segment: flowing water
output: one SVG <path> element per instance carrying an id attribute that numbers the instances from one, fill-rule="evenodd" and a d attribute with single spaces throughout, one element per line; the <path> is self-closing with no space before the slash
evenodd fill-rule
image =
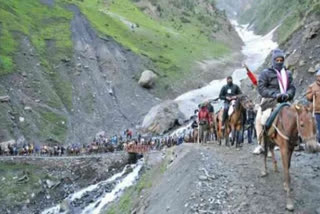
<path id="1" fill-rule="evenodd" d="M 74 193 L 66 198 L 62 203 L 51 208 L 44 210 L 41 214 L 65 214 L 69 213 L 86 214 L 97 214 L 108 204 L 117 198 L 122 194 L 125 189 L 133 185 L 139 177 L 139 173 L 143 165 L 143 160 L 139 160 L 137 164 L 127 165 L 121 172 L 114 175 L 110 178 L 106 180 L 93 185 L 87 187 L 79 191 Z"/>

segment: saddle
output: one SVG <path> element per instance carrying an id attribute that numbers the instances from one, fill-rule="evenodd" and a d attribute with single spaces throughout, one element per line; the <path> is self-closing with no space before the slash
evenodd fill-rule
<path id="1" fill-rule="evenodd" d="M 269 137 L 275 133 L 276 129 L 273 125 L 273 124 L 277 121 L 279 113 L 283 107 L 290 106 L 290 103 L 280 103 L 282 104 L 277 104 L 277 105 L 273 110 L 265 125 L 265 131 Z"/>

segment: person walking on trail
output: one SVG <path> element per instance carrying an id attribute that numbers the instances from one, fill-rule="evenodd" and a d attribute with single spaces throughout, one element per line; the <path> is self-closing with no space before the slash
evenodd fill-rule
<path id="1" fill-rule="evenodd" d="M 316 81 L 308 87 L 306 94 L 306 97 L 308 101 L 312 102 L 312 107 L 314 116 L 316 120 L 317 128 L 317 139 L 319 144 L 320 142 L 320 69 L 319 69 L 316 74 Z"/>
<path id="2" fill-rule="evenodd" d="M 206 105 L 202 104 L 201 107 L 201 108 L 198 114 L 199 128 L 199 138 L 198 138 L 201 142 L 202 143 L 207 143 L 207 133 L 209 125 L 210 123 L 211 125 L 211 118 L 208 109 Z"/>
<path id="3" fill-rule="evenodd" d="M 285 56 L 283 51 L 279 49 L 275 49 L 272 53 L 272 67 L 263 70 L 259 76 L 258 85 L 258 91 L 262 98 L 257 114 L 256 119 L 256 129 L 258 141 L 258 147 L 254 150 L 253 154 L 260 154 L 263 150 L 264 142 L 262 142 L 262 138 L 263 128 L 272 112 L 273 108 L 279 103 L 287 102 L 292 101 L 295 95 L 296 88 L 295 87 L 293 81 L 292 73 L 284 67 Z"/>
<path id="4" fill-rule="evenodd" d="M 216 126 L 214 116 L 214 106 L 209 102 L 211 101 L 206 101 L 205 103 L 209 112 L 210 118 L 211 116 L 211 121 L 212 121 L 209 128 L 210 130 L 209 129 L 210 134 L 209 138 L 212 142 L 215 139 L 217 139 Z"/>
<path id="5" fill-rule="evenodd" d="M 254 124 L 256 115 L 256 112 L 255 112 L 253 107 L 247 110 L 247 122 L 246 120 L 248 128 L 247 129 L 248 143 L 251 144 L 253 143 L 253 138 L 255 130 Z"/>
<path id="6" fill-rule="evenodd" d="M 239 86 L 233 83 L 233 80 L 231 76 L 228 76 L 227 79 L 227 84 L 224 86 L 222 88 L 220 92 L 219 98 L 222 100 L 224 100 L 224 109 L 222 121 L 222 129 L 224 129 L 225 123 L 225 122 L 228 118 L 228 112 L 230 105 L 231 101 L 236 99 L 236 96 L 242 93 Z"/>

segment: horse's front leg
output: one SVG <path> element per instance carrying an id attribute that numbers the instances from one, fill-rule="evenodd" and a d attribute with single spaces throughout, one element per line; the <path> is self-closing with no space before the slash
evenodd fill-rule
<path id="1" fill-rule="evenodd" d="M 227 121 L 225 124 L 225 129 L 223 131 L 223 135 L 225 139 L 225 145 L 228 146 L 229 146 L 229 124 Z"/>
<path id="2" fill-rule="evenodd" d="M 241 124 L 238 124 L 236 128 L 236 147 L 240 147 L 242 142 L 242 129 Z"/>
<path id="3" fill-rule="evenodd" d="M 277 161 L 275 157 L 274 148 L 271 149 L 272 159 L 274 170 L 275 172 L 279 172 L 277 164 Z"/>
<path id="4" fill-rule="evenodd" d="M 263 177 L 267 176 L 268 172 L 267 174 L 267 152 L 268 154 L 267 149 L 269 147 L 265 146 L 266 150 L 264 153 L 264 164 L 261 174 L 262 178 Z M 264 142 L 267 143 L 267 140 L 265 134 L 264 136 L 264 133 L 262 137 Z"/>
<path id="5" fill-rule="evenodd" d="M 231 130 L 232 136 L 231 146 L 233 146 L 236 138 L 236 131 L 234 126 L 231 126 Z"/>
<path id="6" fill-rule="evenodd" d="M 287 197 L 286 208 L 287 209 L 291 211 L 294 210 L 294 206 L 291 194 L 290 183 L 291 183 L 290 179 L 289 168 L 290 155 L 291 157 L 292 151 L 290 154 L 290 151 L 288 147 L 288 142 L 284 142 L 280 148 L 281 155 L 282 159 L 284 174 L 285 181 L 284 184 L 284 188 L 287 193 Z"/>

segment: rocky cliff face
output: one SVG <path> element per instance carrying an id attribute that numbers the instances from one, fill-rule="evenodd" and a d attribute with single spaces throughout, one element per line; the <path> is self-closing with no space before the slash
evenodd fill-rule
<path id="1" fill-rule="evenodd" d="M 125 0 L 111 1 L 46 0 L 7 1 L 0 0 L 0 142 L 15 139 L 21 143 L 25 140 L 37 143 L 88 143 L 97 132 L 105 129 L 109 136 L 118 133 L 129 127 L 134 127 L 142 122 L 143 115 L 153 106 L 160 102 L 159 98 L 173 97 L 187 89 L 194 88 L 211 80 L 218 74 L 214 68 L 203 66 L 202 75 L 192 76 L 193 71 L 199 71 L 198 63 L 202 60 L 223 58 L 230 63 L 235 53 L 239 52 L 241 43 L 225 16 L 207 1 L 200 1 L 196 4 L 184 5 L 184 1 L 175 3 L 173 9 L 167 1 L 151 2 L 143 1 L 152 8 L 160 5 L 163 16 L 159 13 L 154 16 L 143 9 L 142 2 Z M 147 69 L 154 71 L 158 76 L 154 88 L 150 90 L 144 89 L 138 85 L 140 74 Z M 232 42 L 227 43 L 224 32 Z M 216 20 L 212 24 L 209 20 Z"/>
<path id="2" fill-rule="evenodd" d="M 310 6 L 309 10 L 304 13 L 301 22 L 297 23 L 295 30 L 284 39 L 278 36 L 274 38 L 280 42 L 280 48 L 284 50 L 286 54 L 286 64 L 287 68 L 293 72 L 294 81 L 297 89 L 296 98 L 298 100 L 305 100 L 304 95 L 309 84 L 313 83 L 315 80 L 315 74 L 316 70 L 320 69 L 320 44 L 320 3 L 311 5 Z M 246 92 L 256 98 L 257 92 L 252 88 L 252 84 L 247 80 L 242 84 Z M 271 63 L 270 56 L 262 67 L 268 67 Z M 284 28 L 288 27 L 284 22 L 280 27 Z M 264 68 L 261 68 L 256 72 L 258 73 Z"/>

